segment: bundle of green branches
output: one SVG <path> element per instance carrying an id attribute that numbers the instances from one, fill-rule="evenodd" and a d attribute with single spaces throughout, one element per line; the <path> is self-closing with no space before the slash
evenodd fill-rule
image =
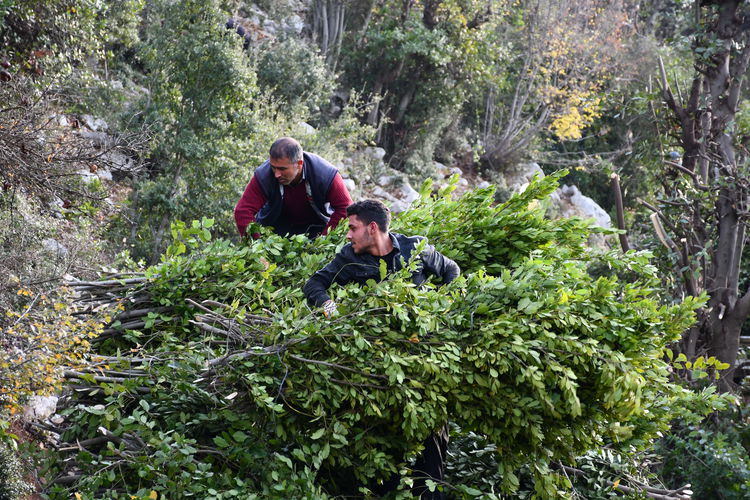
<path id="1" fill-rule="evenodd" d="M 630 451 L 644 446 L 668 424 L 679 389 L 668 382 L 669 366 L 662 361 L 664 349 L 693 321 L 694 301 L 664 307 L 657 302 L 655 274 L 643 254 L 595 252 L 583 245 L 591 229 L 586 221 L 545 219 L 540 203 L 556 187 L 557 177 L 547 177 L 500 205 L 494 205 L 492 189 L 473 191 L 454 201 L 451 186 L 432 196 L 426 184 L 418 206 L 394 220 L 393 231 L 428 236 L 432 245 L 458 262 L 464 274 L 447 286 L 413 286 L 407 268 L 378 283 L 331 288 L 341 314 L 329 320 L 306 304 L 300 287 L 345 244 L 343 226 L 324 239 L 282 238 L 263 231 L 261 239 L 237 245 L 221 240 L 210 242 L 209 221 L 173 225 L 173 242 L 160 263 L 112 292 L 113 283 L 80 285 L 81 297 L 95 309 L 112 302 L 125 309 L 99 342 L 89 369 L 68 374 L 71 384 L 52 469 L 51 497 L 128 498 L 162 494 L 169 498 L 319 498 L 342 495 L 363 496 L 382 480 L 400 473 L 402 490 L 408 492 L 411 465 L 429 434 L 449 421 L 494 443 L 502 481 L 496 491 L 513 492 L 518 486 L 517 470 L 530 468 L 539 496 L 555 497 L 567 481 L 550 470 L 554 461 L 567 461 L 610 442 Z M 490 495 L 476 483 L 428 484 L 460 496 Z"/>

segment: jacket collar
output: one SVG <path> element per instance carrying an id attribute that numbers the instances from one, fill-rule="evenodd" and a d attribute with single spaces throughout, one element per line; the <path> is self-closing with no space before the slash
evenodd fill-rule
<path id="1" fill-rule="evenodd" d="M 401 249 L 399 241 L 396 234 L 394 233 L 390 233 L 389 231 L 389 237 L 392 243 L 394 249 L 396 249 L 398 253 L 401 253 Z"/>

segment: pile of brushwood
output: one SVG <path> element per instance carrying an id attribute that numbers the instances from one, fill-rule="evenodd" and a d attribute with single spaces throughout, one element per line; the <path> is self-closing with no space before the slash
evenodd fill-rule
<path id="1" fill-rule="evenodd" d="M 656 274 L 643 254 L 593 251 L 584 244 L 591 230 L 587 221 L 544 219 L 543 200 L 557 187 L 558 176 L 541 179 L 502 205 L 494 205 L 492 188 L 473 191 L 454 201 L 450 195 L 455 183 L 433 195 L 426 183 L 420 203 L 394 220 L 393 231 L 427 236 L 437 249 L 459 262 L 463 276 L 446 286 L 413 286 L 407 269 L 375 284 L 331 288 L 340 313 L 330 320 L 308 306 L 300 288 L 345 243 L 343 226 L 324 239 L 281 238 L 262 230 L 262 238 L 240 244 L 210 239 L 210 220 L 173 224 L 173 242 L 160 263 L 128 278 L 72 283 L 90 314 L 115 316 L 98 340 L 87 367 L 65 373 L 68 383 L 58 424 L 44 424 L 55 449 L 48 463 L 50 498 L 202 498 L 323 498 L 344 495 L 366 497 L 368 489 L 395 473 L 402 475 L 401 490 L 409 492 L 410 466 L 428 435 L 447 421 L 494 444 L 502 482 L 493 490 L 459 481 L 431 485 L 458 497 L 499 495 L 519 488 L 518 470 L 528 471 L 540 498 L 556 497 L 571 483 L 552 469 L 606 443 L 627 451 L 641 448 L 668 425 L 683 390 L 669 383 L 669 364 L 663 361 L 665 349 L 693 320 L 694 300 L 668 306 L 658 303 Z"/>

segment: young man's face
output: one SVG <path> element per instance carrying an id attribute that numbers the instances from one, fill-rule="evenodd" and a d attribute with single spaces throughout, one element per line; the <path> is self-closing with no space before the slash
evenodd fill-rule
<path id="1" fill-rule="evenodd" d="M 301 160 L 295 162 L 286 158 L 281 158 L 277 159 L 271 158 L 269 159 L 274 176 L 281 185 L 289 185 L 298 181 L 302 174 L 303 161 Z"/>
<path id="2" fill-rule="evenodd" d="M 369 253 L 372 248 L 375 244 L 375 239 L 373 235 L 373 231 L 377 230 L 377 226 L 375 222 L 371 222 L 370 224 L 364 224 L 357 215 L 351 215 L 348 219 L 348 226 L 349 230 L 346 236 L 347 240 L 351 243 L 353 251 L 357 254 Z"/>

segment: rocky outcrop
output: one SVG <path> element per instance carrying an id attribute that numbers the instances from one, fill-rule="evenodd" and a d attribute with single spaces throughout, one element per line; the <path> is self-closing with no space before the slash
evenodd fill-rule
<path id="1" fill-rule="evenodd" d="M 612 228 L 611 218 L 608 213 L 603 209 L 592 199 L 582 194 L 578 188 L 574 185 L 564 185 L 552 194 L 550 199 L 557 206 L 558 214 L 562 217 L 572 217 L 576 216 L 586 219 L 594 219 L 595 225 L 604 228 Z"/>
<path id="2" fill-rule="evenodd" d="M 29 421 L 37 420 L 41 421 L 46 420 L 56 413 L 58 398 L 57 396 L 32 396 L 23 411 L 24 420 Z"/>

